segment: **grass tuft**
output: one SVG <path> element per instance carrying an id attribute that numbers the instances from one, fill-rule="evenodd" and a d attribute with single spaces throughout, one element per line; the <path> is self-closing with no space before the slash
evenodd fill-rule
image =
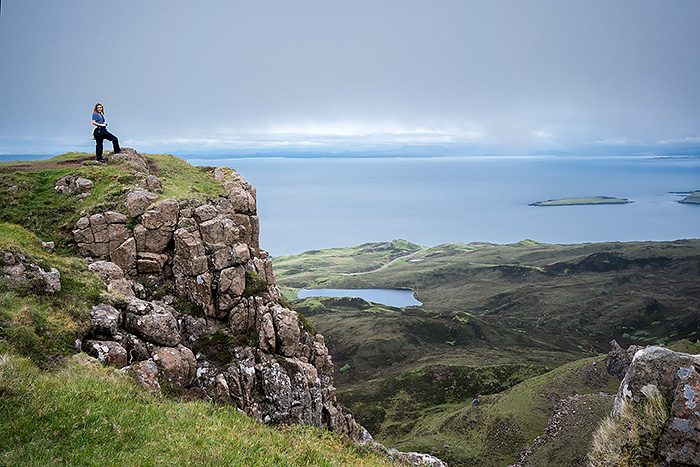
<path id="1" fill-rule="evenodd" d="M 633 404 L 623 401 L 622 406 L 617 416 L 605 419 L 594 436 L 592 448 L 589 454 L 590 467 L 650 467 L 658 465 L 659 460 L 655 452 L 665 424 L 669 416 L 669 405 L 655 386 L 647 386 L 645 391 L 646 399 L 638 404 Z"/>

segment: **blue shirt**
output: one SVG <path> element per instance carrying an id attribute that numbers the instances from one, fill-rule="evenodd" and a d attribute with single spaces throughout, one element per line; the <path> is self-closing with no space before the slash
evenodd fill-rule
<path id="1" fill-rule="evenodd" d="M 105 119 L 104 119 L 103 115 L 100 114 L 96 112 L 95 111 L 92 115 L 92 120 L 93 120 L 97 123 L 101 124 L 105 123 Z"/>

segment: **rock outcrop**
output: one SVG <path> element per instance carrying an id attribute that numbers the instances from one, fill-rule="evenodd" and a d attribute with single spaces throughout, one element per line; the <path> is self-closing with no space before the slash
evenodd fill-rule
<path id="1" fill-rule="evenodd" d="M 700 466 L 700 376 L 697 372 L 700 368 L 700 356 L 674 352 L 665 348 L 651 346 L 637 351 L 622 382 L 614 403 L 612 417 L 616 417 L 624 404 L 637 404 L 645 400 L 648 394 L 658 391 L 670 405 L 670 416 L 666 422 L 657 449 L 660 465 L 667 466 Z"/>
<path id="2" fill-rule="evenodd" d="M 92 308 L 90 329 L 83 343 L 83 349 L 106 363 L 126 370 L 148 388 L 177 388 L 187 394 L 233 404 L 260 421 L 282 424 L 306 424 L 325 427 L 359 441 L 362 432 L 354 419 L 337 401 L 333 380 L 333 365 L 322 335 L 314 333 L 303 317 L 285 306 L 276 285 L 271 262 L 266 252 L 260 249 L 255 189 L 233 170 L 221 168 L 215 171 L 226 197 L 214 199 L 158 199 L 159 182 L 147 179 L 128 193 L 123 212 L 110 211 L 97 213 L 78 219 L 73 235 L 82 255 L 97 260 L 89 266 L 107 282 L 110 290 L 123 296 L 114 306 L 104 304 Z M 138 171 L 147 175 L 148 163 L 140 155 L 129 152 L 120 156 Z M 153 298 L 161 289 L 169 292 L 158 301 Z"/>
<path id="3" fill-rule="evenodd" d="M 10 282 L 15 284 L 22 285 L 33 288 L 37 292 L 49 294 L 53 294 L 61 290 L 60 272 L 55 268 L 51 267 L 48 272 L 38 265 L 30 261 L 20 252 L 16 254 L 6 252 L 1 260 L 3 265 L 0 271 L 0 275 Z"/>

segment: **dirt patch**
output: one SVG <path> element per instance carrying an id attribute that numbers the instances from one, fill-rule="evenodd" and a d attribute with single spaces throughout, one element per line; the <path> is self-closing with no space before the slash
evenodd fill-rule
<path id="1" fill-rule="evenodd" d="M 146 158 L 148 165 L 149 172 L 150 174 L 160 178 L 160 169 L 156 162 L 152 159 Z"/>
<path id="2" fill-rule="evenodd" d="M 64 168 L 69 167 L 78 167 L 82 166 L 84 162 L 96 160 L 94 155 L 90 155 L 81 157 L 73 159 L 48 162 L 41 162 L 34 164 L 29 164 L 23 163 L 21 164 L 0 166 L 0 169 L 14 170 L 18 171 L 33 170 L 47 170 Z"/>

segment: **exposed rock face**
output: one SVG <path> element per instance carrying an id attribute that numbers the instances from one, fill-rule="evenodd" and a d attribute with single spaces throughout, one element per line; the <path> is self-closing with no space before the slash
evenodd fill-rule
<path id="1" fill-rule="evenodd" d="M 57 269 L 52 267 L 48 272 L 39 266 L 29 261 L 20 253 L 16 255 L 8 252 L 1 259 L 3 266 L 0 274 L 12 283 L 23 285 L 35 288 L 44 293 L 51 294 L 61 291 L 60 273 Z"/>
<path id="2" fill-rule="evenodd" d="M 269 257 L 259 246 L 259 223 L 256 213 L 256 193 L 254 188 L 232 170 L 223 168 L 216 171 L 227 197 L 208 201 L 166 199 L 158 201 L 155 192 L 136 187 L 127 196 L 124 209 L 127 214 L 113 212 L 97 213 L 79 220 L 73 233 L 82 255 L 100 259 L 90 265 L 108 284 L 109 288 L 130 298 L 118 307 L 99 305 L 91 312 L 91 327 L 83 348 L 106 364 L 124 368 L 138 381 L 150 388 L 177 385 L 192 394 L 235 405 L 260 421 L 283 424 L 306 424 L 326 427 L 358 441 L 362 432 L 353 417 L 337 402 L 333 382 L 333 366 L 322 336 L 304 331 L 299 314 L 282 306 Z M 155 289 L 167 282 L 173 284 L 175 295 L 186 298 L 202 315 L 183 313 L 162 302 L 139 299 L 135 279 Z M 144 185 L 154 190 L 157 183 L 152 180 Z"/>
<path id="3" fill-rule="evenodd" d="M 657 450 L 663 466 L 695 466 L 700 465 L 700 395 L 700 376 L 697 371 L 700 366 L 700 355 L 692 355 L 674 352 L 665 348 L 655 347 L 647 347 L 636 352 L 618 392 L 613 409 L 613 416 L 616 416 L 624 402 L 634 404 L 638 403 L 644 399 L 650 385 L 656 387 L 666 400 L 672 401 L 670 416 L 665 425 Z"/>
<path id="4" fill-rule="evenodd" d="M 605 360 L 608 371 L 608 373 L 616 377 L 621 380 L 624 378 L 628 368 L 631 363 L 635 353 L 643 347 L 634 345 L 630 346 L 626 351 L 621 348 L 617 342 L 614 339 L 611 343 L 612 347 Z"/>
<path id="5" fill-rule="evenodd" d="M 83 193 L 87 192 L 93 188 L 94 184 L 91 180 L 81 177 L 76 177 L 71 175 L 67 175 L 59 179 L 55 184 L 55 190 L 63 194 L 78 193 Z"/>
<path id="6" fill-rule="evenodd" d="M 109 160 L 122 162 L 137 172 L 148 175 L 149 173 L 148 162 L 144 157 L 132 148 L 122 147 L 120 154 L 112 154 Z"/>

